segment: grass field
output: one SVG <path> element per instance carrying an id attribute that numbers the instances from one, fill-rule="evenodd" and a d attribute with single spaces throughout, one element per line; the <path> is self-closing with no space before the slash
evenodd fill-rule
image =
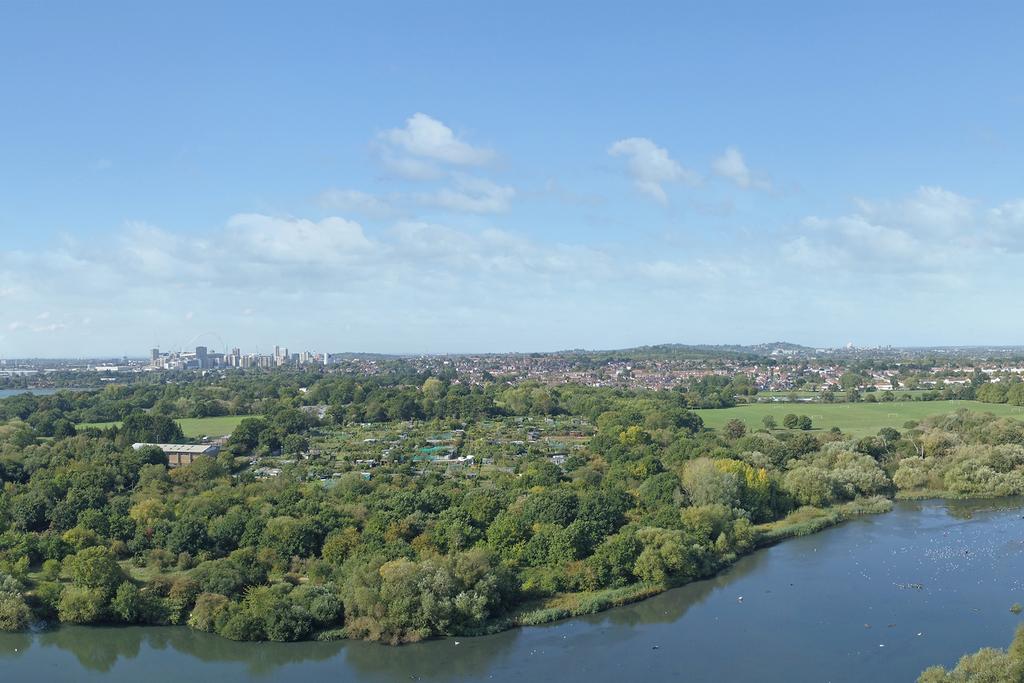
<path id="1" fill-rule="evenodd" d="M 215 437 L 230 434 L 241 421 L 250 415 L 242 416 L 228 416 L 197 418 L 185 418 L 177 420 L 186 438 L 195 438 L 205 436 Z M 80 429 L 88 427 L 106 428 L 121 424 L 118 422 L 108 422 L 104 423 L 83 423 L 76 426 Z"/>
<path id="2" fill-rule="evenodd" d="M 798 390 L 793 391 L 759 391 L 756 395 L 751 398 L 756 401 L 763 401 L 767 399 L 780 399 L 785 400 L 789 398 L 804 399 L 812 399 L 819 400 L 823 393 L 818 391 Z M 927 393 L 932 390 L 919 389 L 911 390 L 899 389 L 892 392 L 898 399 L 905 396 L 916 397 Z M 833 392 L 833 394 L 837 401 L 844 401 L 846 396 L 846 391 L 838 390 Z M 876 397 L 883 394 L 880 392 L 876 392 Z"/>
<path id="3" fill-rule="evenodd" d="M 815 429 L 827 430 L 836 425 L 845 433 L 856 436 L 874 435 L 880 429 L 887 426 L 900 429 L 907 420 L 918 420 L 930 416 L 951 413 L 960 408 L 1024 419 L 1024 407 L 968 401 L 915 401 L 911 402 L 861 403 L 837 403 L 833 404 L 813 403 L 750 404 L 724 409 L 697 410 L 707 427 L 720 428 L 733 419 L 740 419 L 751 429 L 762 428 L 762 417 L 772 414 L 780 428 L 785 414 L 792 413 L 811 417 Z"/>

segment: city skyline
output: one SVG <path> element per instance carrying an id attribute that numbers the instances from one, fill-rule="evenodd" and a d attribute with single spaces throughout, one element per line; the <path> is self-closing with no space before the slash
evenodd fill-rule
<path id="1" fill-rule="evenodd" d="M 1015 283 L 1024 264 L 1024 194 L 1019 185 L 1019 160 L 1024 154 L 1024 99 L 1013 91 L 1016 36 L 1024 11 L 1019 5 L 900 7 L 874 1 L 847 8 L 794 3 L 768 7 L 746 3 L 630 8 L 573 4 L 489 7 L 460 2 L 431 8 L 385 3 L 353 14 L 327 3 L 308 3 L 304 12 L 255 6 L 244 13 L 191 2 L 160 11 L 119 2 L 97 7 L 9 6 L 0 23 L 0 73 L 13 106 L 0 110 L 0 311 L 0 357 L 120 356 L 156 345 L 175 348 L 212 329 L 226 339 L 291 339 L 296 347 L 410 354 L 625 348 L 657 343 L 756 343 L 778 338 L 815 346 L 1014 344 L 1023 340 Z"/>

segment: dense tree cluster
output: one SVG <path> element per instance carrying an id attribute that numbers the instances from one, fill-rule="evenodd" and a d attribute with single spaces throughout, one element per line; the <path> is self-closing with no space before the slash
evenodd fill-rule
<path id="1" fill-rule="evenodd" d="M 909 423 L 902 438 L 894 446 L 897 456 L 889 464 L 895 484 L 904 491 L 937 491 L 965 497 L 986 497 L 1024 494 L 1024 423 L 1014 420 L 962 411 L 953 415 L 933 418 L 920 423 Z"/>
<path id="2" fill-rule="evenodd" d="M 239 640 L 283 640 L 343 636 L 405 642 L 437 635 L 481 632 L 522 605 L 567 593 L 600 591 L 638 584 L 661 587 L 711 575 L 760 543 L 760 527 L 804 506 L 822 507 L 880 494 L 938 488 L 966 496 L 1024 491 L 1024 424 L 962 413 L 857 440 L 803 428 L 781 431 L 707 430 L 691 407 L 691 391 L 635 392 L 579 386 L 499 385 L 470 390 L 451 378 L 403 374 L 385 378 L 319 377 L 225 380 L 225 384 L 104 389 L 89 395 L 0 400 L 7 422 L 0 430 L 0 629 L 20 630 L 39 617 L 74 623 L 182 624 Z M 324 481 L 311 477 L 303 460 L 277 478 L 257 481 L 247 468 L 249 455 L 303 452 L 317 429 L 367 420 L 456 420 L 470 431 L 475 419 L 520 419 L 528 416 L 573 415 L 594 425 L 595 434 L 560 465 L 540 453 L 522 452 L 511 467 L 448 475 L 403 464 L 380 467 L 369 481 L 355 471 Z M 157 405 L 173 396 L 209 396 L 259 415 L 241 422 L 222 457 L 170 470 L 159 448 L 132 449 L 132 442 L 181 440 L 179 427 Z M 119 428 L 46 435 L 36 415 L 53 411 L 68 422 L 114 402 L 131 404 Z M 330 405 L 322 422 L 307 406 Z"/>
<path id="3" fill-rule="evenodd" d="M 988 382 L 981 385 L 976 392 L 976 399 L 982 402 L 1008 404 L 1018 406 L 1024 406 L 1024 383 L 1016 377 L 1014 380 L 998 382 Z"/>

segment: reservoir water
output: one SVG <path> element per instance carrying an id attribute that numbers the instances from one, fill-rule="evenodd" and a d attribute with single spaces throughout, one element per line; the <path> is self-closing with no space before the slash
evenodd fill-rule
<path id="1" fill-rule="evenodd" d="M 1024 599 L 1024 499 L 995 501 L 899 503 L 891 513 L 858 519 L 808 537 L 793 539 L 743 558 L 730 571 L 639 603 L 591 616 L 479 638 L 444 639 L 395 648 L 369 643 L 236 643 L 181 627 L 113 628 L 67 627 L 39 634 L 0 634 L 0 675 L 3 681 L 304 681 L 432 681 L 450 683 L 477 681 L 627 682 L 632 681 L 912 681 L 929 664 L 953 664 L 962 654 L 986 646 L 1006 647 L 1020 618 L 1010 612 L 1011 605 Z"/>

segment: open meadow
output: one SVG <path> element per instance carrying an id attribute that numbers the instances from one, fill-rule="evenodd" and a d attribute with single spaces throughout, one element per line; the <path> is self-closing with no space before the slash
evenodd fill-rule
<path id="1" fill-rule="evenodd" d="M 181 427 L 185 438 L 197 438 L 205 436 L 214 437 L 231 434 L 239 423 L 250 415 L 238 415 L 236 416 L 224 416 L 197 418 L 183 418 L 175 420 Z M 103 429 L 120 425 L 120 422 L 105 422 L 101 423 L 84 423 L 76 425 L 78 429 L 93 427 Z"/>
<path id="2" fill-rule="evenodd" d="M 834 426 L 838 427 L 845 433 L 855 436 L 875 435 L 882 427 L 901 428 L 904 423 L 910 420 L 919 420 L 930 416 L 951 413 L 963 408 L 975 411 L 1024 419 L 1024 407 L 964 400 L 950 401 L 906 401 L 870 403 L 761 403 L 744 405 L 723 409 L 704 409 L 695 411 L 700 415 L 707 427 L 719 429 L 732 419 L 738 419 L 745 423 L 750 430 L 761 428 L 764 415 L 772 415 L 781 429 L 784 416 L 788 414 L 807 415 L 812 419 L 814 429 L 827 430 Z"/>

